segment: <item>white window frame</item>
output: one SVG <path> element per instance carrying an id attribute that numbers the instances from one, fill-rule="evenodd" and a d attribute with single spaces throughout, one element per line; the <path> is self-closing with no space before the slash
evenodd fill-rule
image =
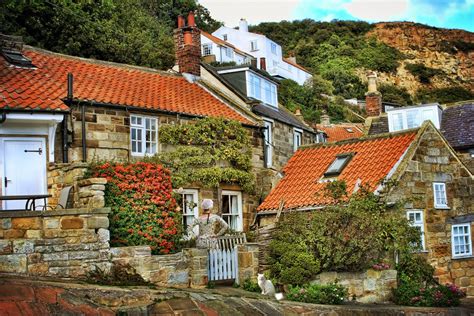
<path id="1" fill-rule="evenodd" d="M 228 39 L 228 35 L 227 34 L 223 34 L 222 37 L 224 41 L 227 41 Z"/>
<path id="2" fill-rule="evenodd" d="M 175 191 L 175 192 L 181 195 L 183 204 L 181 205 L 180 205 L 182 213 L 182 224 L 184 228 L 185 219 L 185 216 L 189 217 L 193 216 L 193 220 L 191 220 L 191 223 L 199 217 L 199 203 L 198 190 L 196 189 L 181 189 L 183 190 Z M 186 199 L 185 198 L 186 195 L 192 195 L 193 201 L 195 204 L 191 212 L 185 212 L 190 210 L 188 206 L 184 205 Z M 186 229 L 188 237 L 191 237 L 191 230 L 188 229 L 192 226 L 192 232 L 195 236 L 199 235 L 199 226 L 197 225 L 193 226 L 188 224 L 188 226 Z"/>
<path id="3" fill-rule="evenodd" d="M 264 140 L 265 162 L 265 167 L 270 168 L 274 165 L 272 164 L 273 158 L 273 122 L 268 120 L 264 120 L 264 127 L 266 128 L 264 131 Z"/>
<path id="4" fill-rule="evenodd" d="M 251 40 L 250 43 L 250 51 L 257 51 L 258 49 L 258 41 L 256 40 Z"/>
<path id="5" fill-rule="evenodd" d="M 472 240 L 470 223 L 462 223 L 464 224 L 460 224 L 452 225 L 451 232 L 451 239 L 452 257 L 455 258 L 469 257 L 472 256 Z M 466 250 L 462 253 L 456 253 L 456 245 L 455 241 L 458 237 L 458 241 L 467 237 L 467 244 L 466 243 L 460 244 L 458 245 L 460 246 L 464 246 L 464 248 L 467 246 L 467 252 Z M 464 230 L 467 226 L 467 233 L 464 232 L 464 231 L 460 234 L 455 235 L 454 232 L 456 227 L 458 230 L 461 228 Z"/>
<path id="6" fill-rule="evenodd" d="M 247 96 L 254 98 L 263 102 L 264 103 L 274 107 L 278 107 L 278 101 L 277 88 L 275 84 L 269 80 L 250 71 L 246 71 L 247 91 Z"/>
<path id="7" fill-rule="evenodd" d="M 439 129 L 440 127 L 440 120 L 438 112 L 437 106 L 428 106 L 430 107 L 401 109 L 400 108 L 391 110 L 387 109 L 388 118 L 389 122 L 389 132 L 393 132 L 412 128 L 416 128 L 422 125 L 424 121 L 429 120 Z M 408 127 L 409 119 L 408 121 L 409 113 L 414 118 L 413 122 Z M 398 121 L 401 126 L 395 126 Z"/>
<path id="8" fill-rule="evenodd" d="M 420 229 L 421 241 L 421 250 L 424 251 L 425 249 L 425 239 L 424 220 L 424 216 L 423 211 L 407 211 L 407 218 L 411 223 L 409 224 L 413 227 L 417 227 Z M 420 219 L 418 222 L 416 219 L 416 215 L 420 215 Z M 409 216 L 413 214 L 413 221 Z"/>
<path id="9" fill-rule="evenodd" d="M 233 230 L 241 232 L 242 230 L 243 232 L 243 210 L 242 193 L 239 191 L 222 190 L 221 197 L 221 201 L 225 195 L 228 196 L 236 196 L 237 198 L 237 213 L 223 213 L 221 214 L 223 219 L 228 223 L 229 223 L 229 228 Z M 236 224 L 234 228 L 230 226 L 231 220 L 229 220 L 230 216 L 236 218 Z M 229 207 L 232 209 L 232 206 Z"/>
<path id="10" fill-rule="evenodd" d="M 303 142 L 303 132 L 302 130 L 297 128 L 293 128 L 293 151 L 296 152 Z M 299 143 L 298 141 L 299 138 Z"/>
<path id="11" fill-rule="evenodd" d="M 142 115 L 130 114 L 130 148 L 132 156 L 152 156 L 158 152 L 158 121 L 156 117 L 146 116 Z M 146 152 L 147 143 L 155 144 L 155 151 Z M 153 120 L 156 129 L 146 129 L 146 120 L 150 120 L 150 127 Z M 155 132 L 155 137 L 148 142 L 146 139 L 147 132 Z M 137 142 L 137 149 L 138 147 L 138 142 L 141 142 L 141 151 L 133 150 L 133 142 Z M 134 117 L 136 120 L 141 119 L 141 124 L 133 123 Z M 132 130 L 136 130 L 136 139 L 133 139 L 133 134 Z M 141 139 L 138 139 L 138 133 L 140 133 Z"/>
<path id="12" fill-rule="evenodd" d="M 438 209 L 447 209 L 449 208 L 448 204 L 446 187 L 446 183 L 442 182 L 433 182 L 433 191 L 434 207 Z M 437 191 L 438 192 L 440 192 L 442 196 L 440 197 L 441 201 L 441 202 L 445 201 L 445 203 L 438 203 Z M 439 189 L 437 188 L 442 188 L 441 193 Z"/>
<path id="13" fill-rule="evenodd" d="M 233 57 L 233 52 L 232 48 L 228 47 L 224 47 L 224 49 L 226 57 L 231 58 Z"/>
<path id="14" fill-rule="evenodd" d="M 202 44 L 202 56 L 207 56 L 212 55 L 212 43 L 206 43 Z"/>
<path id="15" fill-rule="evenodd" d="M 277 47 L 276 43 L 271 42 L 271 52 L 276 55 L 277 55 Z"/>

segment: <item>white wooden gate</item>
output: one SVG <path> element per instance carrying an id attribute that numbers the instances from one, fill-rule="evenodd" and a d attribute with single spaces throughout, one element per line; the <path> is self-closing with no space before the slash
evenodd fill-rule
<path id="1" fill-rule="evenodd" d="M 239 283 L 238 276 L 238 268 L 237 245 L 242 244 L 246 242 L 246 238 L 245 234 L 238 234 L 240 235 L 222 236 L 209 240 L 208 249 L 208 275 L 209 281 L 230 280 L 234 280 L 237 284 Z"/>

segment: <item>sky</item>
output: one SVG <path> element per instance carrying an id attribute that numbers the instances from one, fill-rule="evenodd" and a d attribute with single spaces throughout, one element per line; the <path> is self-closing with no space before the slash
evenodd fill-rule
<path id="1" fill-rule="evenodd" d="M 462 29 L 474 32 L 474 0 L 253 0 L 197 0 L 203 5 L 210 10 L 211 16 L 218 20 L 223 21 L 226 26 L 233 27 L 238 26 L 239 18 L 244 18 L 252 25 L 262 22 L 277 22 L 283 20 L 298 20 L 309 18 L 320 21 L 330 21 L 334 19 L 343 20 L 360 20 L 369 22 L 392 21 L 411 21 L 426 24 L 437 27 Z"/>

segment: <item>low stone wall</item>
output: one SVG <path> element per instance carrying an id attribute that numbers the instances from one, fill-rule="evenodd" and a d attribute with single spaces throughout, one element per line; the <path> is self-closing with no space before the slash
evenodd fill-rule
<path id="1" fill-rule="evenodd" d="M 355 298 L 356 301 L 363 303 L 377 303 L 388 302 L 391 297 L 391 292 L 397 285 L 397 270 L 386 270 L 378 271 L 370 269 L 365 272 L 325 272 L 318 275 L 311 283 L 324 284 L 337 282 L 348 289 L 349 295 L 349 299 Z"/>
<path id="2" fill-rule="evenodd" d="M 98 209 L 70 209 L 66 210 L 37 212 L 31 211 L 6 211 L 0 212 L 0 273 L 13 273 L 23 275 L 80 278 L 85 277 L 88 271 L 94 270 L 96 266 L 106 270 L 109 265 L 109 225 L 108 214 L 110 210 L 105 208 Z"/>

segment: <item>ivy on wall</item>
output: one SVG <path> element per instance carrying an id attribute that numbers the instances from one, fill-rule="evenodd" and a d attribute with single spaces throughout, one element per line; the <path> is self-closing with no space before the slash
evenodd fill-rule
<path id="1" fill-rule="evenodd" d="M 251 157 L 251 142 L 248 131 L 239 123 L 235 121 L 228 121 L 222 118 L 202 118 L 194 121 L 189 124 L 177 125 L 165 125 L 160 128 L 159 133 L 160 142 L 164 147 L 163 152 L 152 157 L 145 158 L 150 161 L 159 163 L 171 170 L 173 187 L 176 188 L 195 183 L 208 188 L 217 188 L 222 183 L 237 184 L 246 192 L 254 191 L 255 177 L 252 172 Z"/>

